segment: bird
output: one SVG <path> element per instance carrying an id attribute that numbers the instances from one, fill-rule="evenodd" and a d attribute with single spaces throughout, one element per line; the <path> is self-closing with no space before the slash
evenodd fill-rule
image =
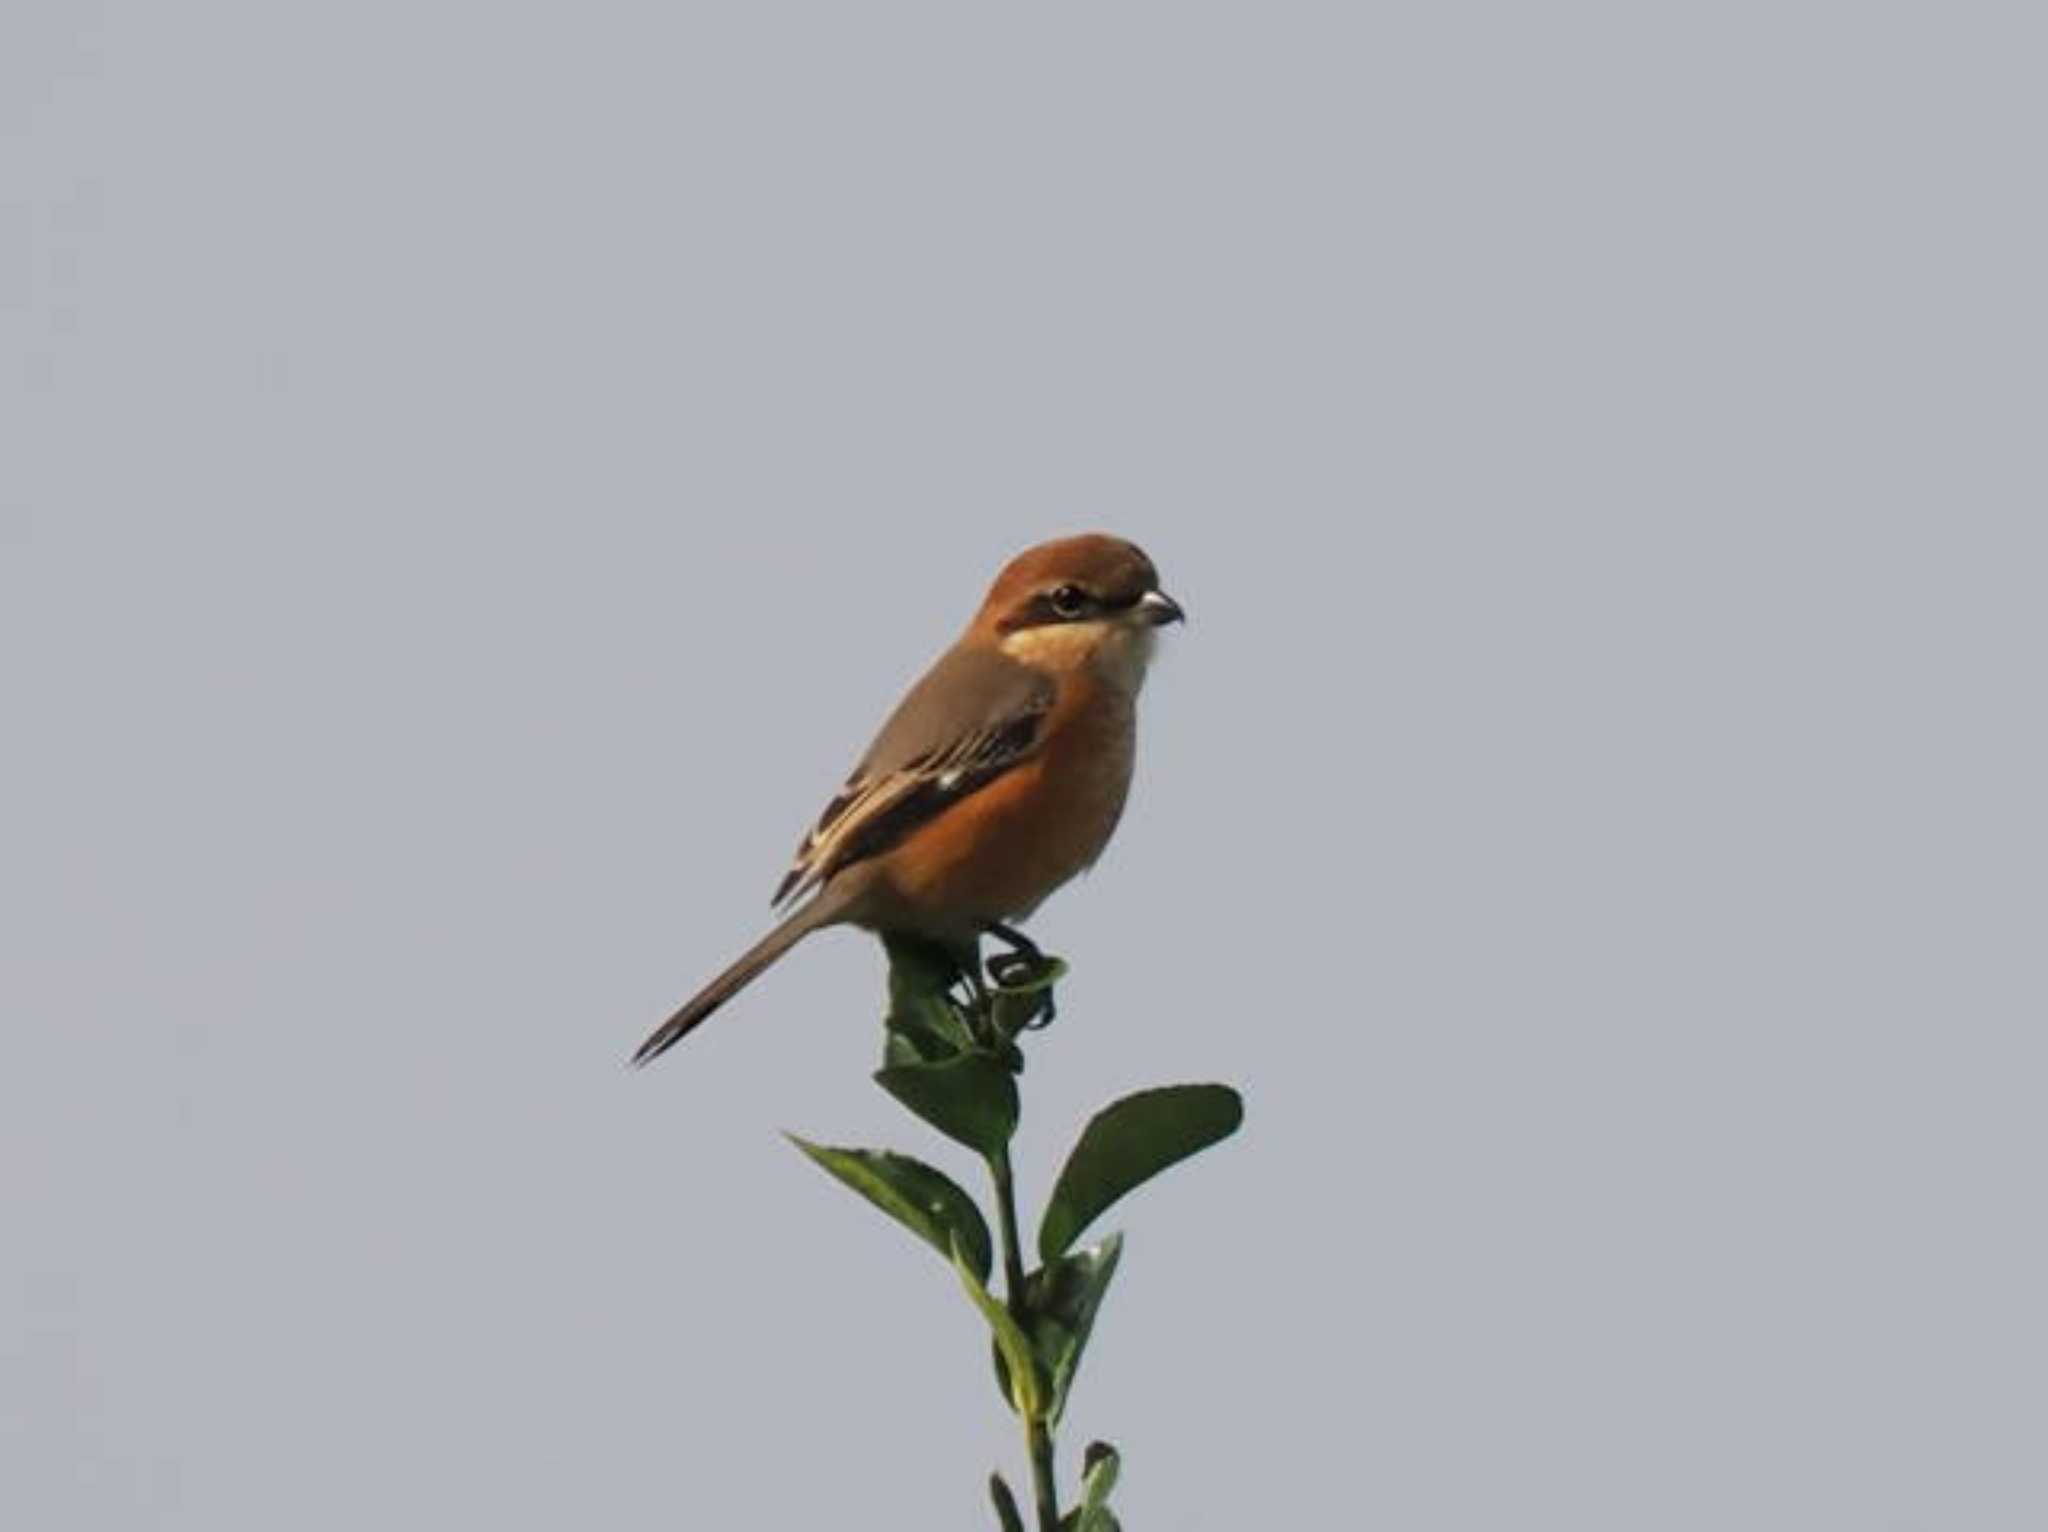
<path id="1" fill-rule="evenodd" d="M 1098 532 L 1040 542 L 1005 563 L 965 630 L 906 693 L 805 836 L 770 905 L 783 912 L 778 923 L 650 1034 L 631 1057 L 637 1067 L 667 1051 L 811 933 L 841 924 L 975 954 L 987 934 L 1034 958 L 1038 948 L 1014 926 L 1102 854 L 1123 812 L 1134 767 L 1136 702 L 1161 627 L 1185 620 L 1183 607 L 1163 591 L 1152 559 L 1126 539 Z"/>

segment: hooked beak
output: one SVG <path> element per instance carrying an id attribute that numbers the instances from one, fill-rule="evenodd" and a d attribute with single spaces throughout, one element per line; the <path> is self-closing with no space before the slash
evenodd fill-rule
<path id="1" fill-rule="evenodd" d="M 1161 591 L 1155 589 L 1146 591 L 1137 602 L 1137 612 L 1148 625 L 1158 627 L 1185 620 L 1185 612 L 1178 603 Z"/>

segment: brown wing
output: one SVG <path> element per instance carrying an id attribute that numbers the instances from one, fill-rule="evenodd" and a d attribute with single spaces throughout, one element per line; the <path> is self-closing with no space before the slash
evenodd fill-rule
<path id="1" fill-rule="evenodd" d="M 945 808 L 984 787 L 1034 753 L 1056 692 L 1051 679 L 996 652 L 953 650 L 943 657 L 903 698 L 845 784 L 798 847 L 794 862 L 775 893 L 775 905 L 795 899 L 844 867 L 884 851 Z"/>

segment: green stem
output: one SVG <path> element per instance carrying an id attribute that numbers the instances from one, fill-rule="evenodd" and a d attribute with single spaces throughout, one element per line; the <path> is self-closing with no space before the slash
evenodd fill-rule
<path id="1" fill-rule="evenodd" d="M 1005 1271 L 1007 1304 L 1013 1317 L 1030 1333 L 1024 1274 L 1015 1205 L 1013 1174 L 1006 1145 L 987 1157 L 998 1207 L 1000 1233 Z M 1050 1427 L 1044 1419 L 1027 1414 L 1025 1421 L 1027 1451 L 1030 1459 L 1039 1532 L 1059 1532 L 1060 1516 L 1054 1467 L 1054 1448 Z"/>
<path id="2" fill-rule="evenodd" d="M 1041 1532 L 1058 1532 L 1061 1518 L 1058 1506 L 1053 1456 L 1053 1443 L 1050 1429 L 1043 1420 L 1031 1419 L 1026 1422 L 1027 1445 L 1031 1458 L 1037 1515 Z"/>
<path id="3" fill-rule="evenodd" d="M 1016 1215 L 1012 1171 L 1007 1147 L 1001 1147 L 987 1157 L 998 1205 L 1001 1243 L 1005 1269 L 1007 1303 L 1013 1316 L 1022 1324 L 1026 1322 L 1025 1283 Z"/>

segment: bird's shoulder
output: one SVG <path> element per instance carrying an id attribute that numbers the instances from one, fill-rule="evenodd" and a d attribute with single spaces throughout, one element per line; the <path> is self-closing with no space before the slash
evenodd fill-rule
<path id="1" fill-rule="evenodd" d="M 1040 717 L 1052 707 L 1058 689 L 1053 677 L 989 646 L 961 644 L 949 650 L 909 689 L 885 721 L 855 769 L 854 779 L 903 770 L 923 761 L 935 761 L 958 752 L 990 734 L 1013 728 L 1021 721 Z"/>

